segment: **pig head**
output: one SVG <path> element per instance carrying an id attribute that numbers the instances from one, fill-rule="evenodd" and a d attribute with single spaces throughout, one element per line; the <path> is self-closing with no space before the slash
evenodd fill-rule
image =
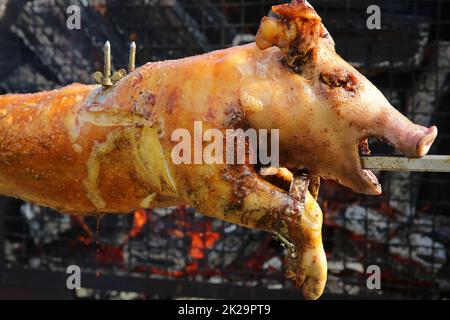
<path id="1" fill-rule="evenodd" d="M 294 0 L 289 4 L 274 6 L 273 11 L 278 14 L 278 18 L 264 17 L 256 38 L 258 48 L 265 51 L 273 51 L 274 56 L 278 54 L 279 63 L 288 73 L 281 71 L 272 76 L 270 90 L 262 85 L 259 94 L 262 101 L 269 101 L 259 113 L 251 109 L 247 113 L 250 124 L 259 127 L 280 128 L 280 165 L 292 170 L 307 168 L 311 174 L 334 180 L 358 193 L 377 195 L 381 193 L 381 188 L 375 175 L 369 170 L 361 169 L 360 154 L 370 154 L 368 147 L 368 138 L 377 137 L 394 146 L 407 157 L 420 157 L 427 153 L 437 134 L 437 127 L 427 128 L 413 123 L 394 108 L 373 84 L 336 53 L 334 41 L 322 23 L 321 19 L 306 0 Z"/>

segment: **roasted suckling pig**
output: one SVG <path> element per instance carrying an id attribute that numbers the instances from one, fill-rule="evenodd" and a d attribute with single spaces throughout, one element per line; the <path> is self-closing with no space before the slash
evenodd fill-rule
<path id="1" fill-rule="evenodd" d="M 75 84 L 56 90 L 31 94 L 8 94 L 0 97 L 0 193 L 73 214 L 127 213 L 137 209 L 189 205 L 206 215 L 248 227 L 273 232 L 292 243 L 295 248 L 287 271 L 306 298 L 315 299 L 322 294 L 326 282 L 327 266 L 321 238 L 322 213 L 316 201 L 319 178 L 332 179 L 360 194 L 377 195 L 381 193 L 380 185 L 372 171 L 361 169 L 360 154 L 368 154 L 368 137 L 379 137 L 393 145 L 406 156 L 419 157 L 427 153 L 437 134 L 436 127 L 427 128 L 414 124 L 396 110 L 376 87 L 337 54 L 333 40 L 313 8 L 304 0 L 294 0 L 288 4 L 273 6 L 276 17 L 264 17 L 254 43 L 178 60 L 149 63 L 136 69 L 111 86 Z M 279 130 L 279 168 L 271 168 L 267 173 L 291 186 L 289 191 L 278 187 L 260 174 L 258 164 L 249 163 L 247 152 L 242 163 L 216 163 L 208 161 L 187 163 L 174 163 L 172 153 L 178 142 L 173 140 L 173 133 L 180 127 L 194 135 L 195 122 L 201 122 L 203 130 L 256 129 Z"/>

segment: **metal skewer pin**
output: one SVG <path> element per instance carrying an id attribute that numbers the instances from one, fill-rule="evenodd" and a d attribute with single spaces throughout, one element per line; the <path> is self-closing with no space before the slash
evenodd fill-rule
<path id="1" fill-rule="evenodd" d="M 112 86 L 127 75 L 127 71 L 122 68 L 115 72 L 111 75 L 111 49 L 110 42 L 106 41 L 103 48 L 104 54 L 104 69 L 103 73 L 99 71 L 95 72 L 93 76 L 97 83 L 101 84 L 103 87 L 107 88 Z M 136 46 L 135 42 L 131 42 L 129 53 L 128 68 L 128 72 L 130 73 L 135 70 Z"/>
<path id="2" fill-rule="evenodd" d="M 130 46 L 129 55 L 128 72 L 129 73 L 133 72 L 135 69 L 136 50 L 136 43 L 133 41 Z"/>
<path id="3" fill-rule="evenodd" d="M 427 155 L 420 158 L 410 158 L 395 156 L 361 156 L 361 162 L 363 169 L 374 169 L 384 171 L 404 171 L 427 172 L 450 172 L 450 155 Z"/>
<path id="4" fill-rule="evenodd" d="M 95 72 L 93 75 L 94 79 L 100 84 L 105 87 L 109 87 L 113 85 L 112 81 L 111 80 L 111 49 L 110 42 L 106 41 L 103 48 L 104 56 L 104 68 L 103 73 L 100 71 Z"/>

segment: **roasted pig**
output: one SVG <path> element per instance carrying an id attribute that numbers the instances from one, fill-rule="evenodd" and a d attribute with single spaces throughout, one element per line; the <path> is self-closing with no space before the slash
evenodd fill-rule
<path id="1" fill-rule="evenodd" d="M 194 207 L 203 214 L 248 227 L 273 232 L 292 242 L 295 248 L 287 273 L 302 290 L 305 298 L 316 299 L 322 294 L 326 282 L 327 266 L 321 238 L 322 213 L 316 201 L 318 178 L 332 179 L 357 192 L 372 195 L 381 194 L 381 186 L 372 172 L 361 168 L 360 153 L 368 154 L 367 137 L 378 137 L 386 140 L 407 156 L 418 157 L 426 154 L 437 134 L 436 127 L 427 128 L 414 124 L 393 108 L 379 90 L 335 52 L 334 42 L 314 10 L 305 0 L 294 0 L 290 3 L 272 7 L 278 17 L 264 17 L 254 43 L 179 60 L 149 63 L 128 74 L 113 86 L 73 84 L 57 90 L 32 94 L 8 94 L 0 97 L 0 193 L 73 214 L 127 213 L 140 208 L 164 207 L 185 204 Z M 171 154 L 176 143 L 171 134 L 181 127 L 193 133 L 195 121 L 201 121 L 204 129 L 279 129 L 279 161 L 282 168 L 271 172 L 290 185 L 290 190 L 285 190 L 263 178 L 253 164 L 184 163 L 174 164 Z M 301 170 L 309 174 L 310 179 L 303 174 L 296 175 Z"/>

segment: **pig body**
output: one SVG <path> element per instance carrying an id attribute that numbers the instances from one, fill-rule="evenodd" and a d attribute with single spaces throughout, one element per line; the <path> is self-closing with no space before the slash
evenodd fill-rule
<path id="1" fill-rule="evenodd" d="M 173 164 L 171 153 L 177 143 L 171 136 L 178 129 L 187 129 L 194 138 L 194 122 L 201 122 L 204 131 L 211 127 L 220 130 L 256 128 L 246 115 L 262 113 L 272 103 L 282 106 L 293 107 L 296 99 L 306 90 L 282 64 L 278 49 L 259 50 L 254 43 L 181 60 L 152 63 L 140 67 L 109 89 L 105 89 L 100 86 L 75 84 L 56 90 L 31 94 L 11 94 L 0 97 L 0 110 L 3 116 L 0 120 L 1 137 L 0 192 L 69 213 L 126 213 L 141 208 L 161 207 L 185 204 L 197 206 L 202 212 L 216 214 L 244 200 L 233 197 L 233 187 L 214 190 L 214 186 L 235 183 L 225 173 L 231 166 L 237 178 L 247 170 L 251 172 L 253 168 L 242 169 L 239 165 L 213 164 Z M 282 111 L 274 109 L 268 117 L 275 122 L 266 128 L 275 127 Z M 311 117 L 305 116 L 299 123 L 306 125 Z M 216 199 L 215 203 L 208 201 L 212 196 Z M 201 181 L 211 181 L 207 185 Z"/>

